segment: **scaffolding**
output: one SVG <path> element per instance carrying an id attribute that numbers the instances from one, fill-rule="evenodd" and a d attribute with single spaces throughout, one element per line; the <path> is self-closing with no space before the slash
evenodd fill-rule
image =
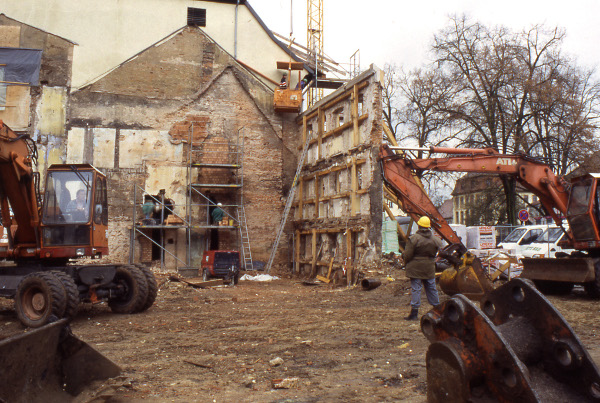
<path id="1" fill-rule="evenodd" d="M 233 136 L 219 135 L 194 136 L 195 128 L 193 123 L 189 132 L 186 151 L 186 199 L 184 204 L 177 204 L 165 197 L 165 193 L 162 189 L 158 195 L 152 195 L 138 185 L 134 186 L 133 220 L 130 250 L 130 263 L 134 263 L 136 239 L 147 240 L 146 245 L 153 245 L 153 250 L 158 251 L 160 255 L 161 271 L 165 266 L 165 258 L 168 254 L 174 259 L 178 268 L 194 266 L 194 261 L 200 261 L 201 256 L 193 256 L 193 251 L 216 249 L 239 250 L 244 270 L 252 270 L 252 255 L 243 198 L 243 177 L 244 141 L 240 129 Z M 169 230 L 185 230 L 185 258 L 170 250 L 165 243 L 165 235 Z M 138 221 L 139 212 L 147 200 L 155 205 L 152 219 L 146 216 Z M 214 222 L 211 214 L 219 202 L 224 217 L 218 222 Z M 205 243 L 200 247 L 192 241 L 197 238 Z"/>

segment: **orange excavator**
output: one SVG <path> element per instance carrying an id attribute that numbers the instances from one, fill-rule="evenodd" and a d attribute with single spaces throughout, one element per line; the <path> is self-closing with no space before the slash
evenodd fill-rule
<path id="1" fill-rule="evenodd" d="M 381 145 L 379 156 L 383 179 L 390 191 L 396 196 L 404 211 L 416 221 L 420 216 L 428 216 L 436 232 L 450 244 L 442 254 L 455 266 L 444 271 L 440 278 L 440 286 L 445 293 L 453 296 L 421 317 L 421 330 L 431 343 L 426 354 L 427 382 L 427 401 L 432 402 L 460 401 L 479 402 L 512 402 L 579 401 L 600 402 L 600 372 L 584 346 L 565 319 L 533 284 L 530 279 L 539 287 L 569 292 L 575 283 L 581 283 L 592 297 L 600 297 L 600 175 L 588 174 L 569 181 L 555 175 L 547 165 L 523 155 L 503 155 L 492 149 L 459 149 L 435 147 L 417 150 L 447 155 L 439 158 L 412 159 L 402 152 L 407 149 Z M 564 215 L 569 223 L 568 240 L 577 251 L 573 255 L 552 259 L 523 259 L 524 269 L 521 276 L 495 288 L 485 275 L 478 258 L 470 254 L 430 200 L 420 183 L 417 173 L 424 170 L 492 173 L 510 175 L 524 187 L 538 196 L 541 203 L 560 227 Z M 471 296 L 480 301 L 478 307 Z"/>
<path id="2" fill-rule="evenodd" d="M 79 302 L 97 302 L 106 301 L 115 313 L 134 313 L 148 309 L 154 302 L 157 292 L 156 280 L 150 270 L 142 266 L 111 264 L 77 264 L 75 260 L 84 258 L 98 259 L 108 254 L 108 215 L 107 182 L 105 175 L 89 164 L 51 165 L 46 173 L 46 186 L 43 195 L 39 190 L 39 175 L 32 170 L 37 154 L 36 145 L 27 134 L 17 134 L 0 120 L 0 205 L 2 225 L 7 240 L 0 243 L 0 296 L 14 299 L 18 318 L 26 326 L 39 327 L 49 323 L 52 319 L 75 316 Z"/>
<path id="3" fill-rule="evenodd" d="M 413 149 L 381 145 L 379 156 L 384 182 L 401 203 L 404 210 L 413 218 L 425 215 L 430 218 L 434 230 L 451 245 L 450 249 L 459 255 L 466 251 L 457 236 L 429 199 L 419 182 L 416 173 L 420 171 L 469 172 L 510 175 L 522 186 L 536 195 L 542 205 L 558 226 L 562 227 L 563 217 L 568 221 L 569 228 L 566 232 L 571 246 L 577 252 L 561 258 L 538 258 L 522 259 L 523 269 L 521 277 L 533 280 L 541 291 L 562 293 L 569 292 L 575 284 L 582 284 L 591 297 L 600 298 L 600 189 L 599 185 L 600 174 L 587 174 L 568 181 L 554 174 L 548 165 L 528 156 L 499 154 L 495 149 L 464 149 L 437 147 Z M 442 275 L 440 285 L 452 294 L 459 292 L 482 295 L 493 288 L 476 262 L 467 254 L 468 261 L 458 273 Z M 414 159 L 404 154 L 406 150 L 427 151 L 431 154 L 446 154 L 442 157 Z M 473 264 L 477 265 L 475 270 L 467 270 Z M 397 154 L 394 148 L 403 152 Z"/>

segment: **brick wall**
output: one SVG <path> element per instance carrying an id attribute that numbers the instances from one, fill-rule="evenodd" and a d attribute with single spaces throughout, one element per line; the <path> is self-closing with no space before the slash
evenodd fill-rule
<path id="1" fill-rule="evenodd" d="M 297 141 L 300 129 L 294 122 L 295 116 L 275 114 L 272 107 L 273 93 L 198 30 L 185 28 L 181 33 L 142 53 L 89 86 L 81 89 L 72 97 L 70 121 L 73 128 L 117 128 L 122 136 L 137 136 L 134 140 L 120 139 L 115 147 L 123 147 L 119 154 L 123 165 L 139 167 L 125 169 L 113 166 L 110 170 L 110 199 L 111 223 L 124 217 L 130 218 L 133 183 L 167 189 L 181 196 L 187 194 L 187 178 L 182 176 L 189 159 L 232 163 L 230 149 L 239 142 L 243 145 L 243 171 L 221 170 L 199 170 L 191 180 L 208 183 L 232 183 L 243 179 L 243 190 L 236 193 L 229 190 L 211 190 L 211 196 L 225 204 L 236 204 L 243 197 L 254 260 L 264 261 L 268 259 L 284 206 L 290 180 L 294 175 Z M 206 243 L 206 231 L 200 230 L 192 233 L 192 256 L 197 261 Z M 284 267 L 290 267 L 290 243 L 281 243 L 275 264 Z M 237 232 L 231 230 L 220 233 L 221 247 L 237 246 Z M 216 155 L 209 158 L 202 146 L 209 139 L 224 139 L 225 145 L 210 149 Z M 193 210 L 195 220 L 206 219 L 206 210 L 196 206 Z M 121 244 L 116 248 L 128 249 L 128 240 L 124 231 L 119 237 Z M 193 155 L 189 156 L 188 138 L 193 133 Z M 123 162 L 123 155 L 134 155 L 138 149 L 138 157 Z M 174 241 L 185 245 L 186 239 L 178 237 Z M 148 131 L 157 131 L 151 136 L 139 135 Z M 94 148 L 94 138 L 84 140 Z M 164 172 L 177 172 L 179 176 L 167 176 Z M 200 199 L 197 195 L 192 202 L 199 203 Z M 126 259 L 126 253 L 118 253 L 121 258 Z M 160 178 L 153 172 L 163 172 Z M 164 141 L 164 134 L 168 134 L 169 140 Z"/>

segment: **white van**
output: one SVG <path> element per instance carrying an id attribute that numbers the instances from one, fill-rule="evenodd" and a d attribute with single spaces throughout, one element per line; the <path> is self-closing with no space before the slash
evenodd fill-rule
<path id="1" fill-rule="evenodd" d="M 557 226 L 551 226 L 538 237 L 535 241 L 525 248 L 523 252 L 523 257 L 530 258 L 555 257 L 556 252 L 563 251 L 561 252 L 570 253 L 575 249 L 563 248 L 558 244 L 567 240 L 567 236 L 561 228 Z M 564 230 L 568 230 L 567 226 Z"/>
<path id="2" fill-rule="evenodd" d="M 541 235 L 548 227 L 548 225 L 531 225 L 527 226 L 516 227 L 503 241 L 498 244 L 498 248 L 500 248 L 510 255 L 519 258 L 523 257 L 523 251 Z"/>

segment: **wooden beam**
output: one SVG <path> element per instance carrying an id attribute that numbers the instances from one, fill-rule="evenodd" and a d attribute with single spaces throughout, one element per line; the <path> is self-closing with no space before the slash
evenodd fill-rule
<path id="1" fill-rule="evenodd" d="M 332 100 L 319 107 L 325 110 L 330 108 L 344 100 L 352 95 L 352 89 L 348 89 Z M 360 90 L 368 86 L 369 82 L 368 81 L 364 81 L 357 85 L 358 89 Z M 313 111 L 305 116 L 310 119 L 317 115 L 318 111 Z"/>
<path id="2" fill-rule="evenodd" d="M 357 147 L 360 142 L 360 137 L 358 117 L 358 102 L 359 96 L 358 92 L 358 88 L 355 84 L 353 87 L 353 91 L 351 99 L 352 99 L 352 114 L 351 112 L 352 118 L 353 128 L 352 137 L 352 141 L 353 147 Z"/>
<path id="3" fill-rule="evenodd" d="M 352 158 L 351 175 L 351 216 L 357 215 L 358 211 L 358 196 L 357 198 L 358 184 L 357 171 L 356 158 L 354 157 Z"/>
<path id="4" fill-rule="evenodd" d="M 319 178 L 315 175 L 314 182 L 314 219 L 318 219 L 319 217 L 319 192 L 320 194 Z"/>
<path id="5" fill-rule="evenodd" d="M 303 211 L 304 213 L 304 178 L 299 178 L 299 191 L 298 198 L 299 196 L 298 203 L 298 208 L 299 210 L 298 219 L 301 220 L 304 218 Z"/>
<path id="6" fill-rule="evenodd" d="M 317 240 L 317 234 L 316 229 L 312 229 L 312 241 L 311 239 L 312 246 L 311 244 L 312 250 L 312 257 L 311 262 L 312 260 L 311 269 L 311 278 L 315 276 L 316 274 L 316 270 L 317 252 L 316 248 Z"/>
<path id="7" fill-rule="evenodd" d="M 346 226 L 342 227 L 338 227 L 324 228 L 314 228 L 302 230 L 300 232 L 301 235 L 310 235 L 314 232 L 321 234 L 340 234 L 344 235 L 347 229 L 359 233 L 364 231 L 363 227 L 359 225 L 355 226 L 347 227 Z"/>
<path id="8" fill-rule="evenodd" d="M 318 139 L 317 137 L 318 146 L 316 159 L 317 161 L 321 159 L 322 157 L 322 143 L 324 131 L 325 117 L 325 115 L 321 108 L 319 108 L 318 123 L 319 130 L 318 131 Z"/>
<path id="9" fill-rule="evenodd" d="M 279 82 L 275 81 L 258 71 L 246 64 L 236 59 L 236 62 L 252 72 L 258 75 L 262 78 L 268 81 L 277 86 L 279 86 Z"/>
<path id="10" fill-rule="evenodd" d="M 282 70 L 303 70 L 304 68 L 304 63 L 302 62 L 292 62 L 276 61 L 277 69 Z"/>
<path id="11" fill-rule="evenodd" d="M 350 286 L 352 281 L 352 269 L 353 265 L 352 252 L 352 230 L 348 229 L 346 232 L 346 249 L 347 247 L 346 254 L 347 258 L 346 265 L 346 269 L 347 285 Z"/>
<path id="12" fill-rule="evenodd" d="M 301 238 L 300 231 L 296 229 L 295 234 L 295 272 L 298 276 L 300 273 L 300 253 L 301 247 L 300 249 L 301 243 Z"/>
<path id="13" fill-rule="evenodd" d="M 329 131 L 324 132 L 322 138 L 323 140 L 331 136 L 333 136 L 341 133 L 345 130 L 349 128 L 353 125 L 353 121 L 352 120 L 348 122 Z M 369 114 L 365 113 L 358 118 L 359 125 L 365 121 L 369 116 Z M 318 142 L 318 139 L 315 138 L 310 141 L 310 145 L 312 145 Z M 302 147 L 298 146 L 298 150 L 302 150 Z"/>
<path id="14" fill-rule="evenodd" d="M 383 126 L 383 130 L 386 135 L 387 140 L 389 141 L 391 145 L 397 147 L 398 145 L 394 135 L 391 131 L 386 123 L 384 123 Z"/>

